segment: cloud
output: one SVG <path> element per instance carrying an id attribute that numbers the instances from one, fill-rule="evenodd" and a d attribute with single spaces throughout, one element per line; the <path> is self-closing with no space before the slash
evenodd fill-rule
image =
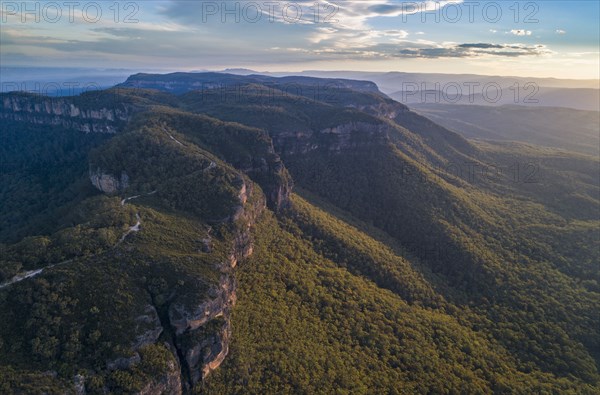
<path id="1" fill-rule="evenodd" d="M 291 2 L 258 2 L 251 0 L 242 0 L 234 2 L 230 5 L 216 1 L 201 1 L 191 2 L 187 0 L 171 0 L 161 10 L 164 16 L 196 25 L 209 23 L 216 24 L 226 19 L 228 25 L 235 20 L 246 24 L 257 16 L 257 11 L 263 15 L 250 23 L 269 23 L 321 25 L 326 20 L 334 23 L 342 28 L 363 29 L 367 27 L 369 19 L 380 17 L 395 17 L 433 11 L 438 11 L 449 5 L 463 3 L 464 0 L 446 0 L 408 1 L 398 2 L 394 0 L 353 0 L 345 1 L 323 0 L 317 2 L 313 0 L 298 0 Z M 315 4 L 318 4 L 318 14 L 315 9 Z M 302 15 L 300 19 L 295 19 L 298 14 Z"/>
<path id="2" fill-rule="evenodd" d="M 437 47 L 419 48 L 408 48 L 399 50 L 395 57 L 437 58 L 473 58 L 489 56 L 498 57 L 506 57 L 537 56 L 552 53 L 543 45 L 528 46 L 521 44 L 502 44 L 480 43 L 465 43 L 463 44 L 455 44 Z"/>
<path id="3" fill-rule="evenodd" d="M 567 33 L 566 31 L 561 29 L 557 29 L 555 32 L 556 34 L 563 35 Z"/>
<path id="4" fill-rule="evenodd" d="M 243 29 L 249 47 L 255 48 L 258 53 L 264 51 L 264 47 L 254 44 L 263 42 L 273 37 L 278 37 L 278 42 L 268 46 L 282 48 L 279 52 L 289 54 L 290 59 L 295 58 L 300 53 L 307 57 L 347 59 L 368 58 L 374 59 L 403 57 L 410 58 L 434 58 L 500 56 L 513 57 L 537 55 L 547 53 L 546 47 L 528 46 L 513 44 L 468 43 L 438 43 L 408 38 L 423 35 L 423 31 L 413 32 L 397 29 L 383 29 L 370 25 L 371 19 L 383 17 L 396 17 L 428 11 L 437 11 L 452 4 L 460 4 L 464 0 L 453 0 L 402 2 L 394 0 L 342 1 L 333 2 L 324 0 L 319 2 L 322 18 L 332 12 L 336 23 L 315 23 L 314 18 L 314 0 L 299 0 L 293 3 L 303 10 L 302 23 L 291 24 L 281 16 L 282 2 L 256 23 L 244 22 L 243 14 L 240 24 L 230 23 L 222 23 L 222 10 L 213 9 L 207 24 L 203 23 L 202 4 L 179 0 L 171 0 L 163 10 L 163 14 L 169 18 L 185 25 L 192 24 L 209 32 L 212 37 L 228 37 L 235 41 Z M 513 30 L 512 34 L 525 36 L 532 35 L 531 31 L 524 31 Z M 242 11 L 249 1 L 242 0 L 239 6 Z M 279 45 L 284 41 L 288 45 Z"/>
<path id="5" fill-rule="evenodd" d="M 509 32 L 510 33 L 517 36 L 530 36 L 532 35 L 532 31 L 520 29 L 514 29 Z"/>
<path id="6" fill-rule="evenodd" d="M 436 42 L 424 39 L 423 25 L 395 24 L 399 28 L 391 29 L 392 24 L 370 19 L 397 16 L 406 13 L 434 9 L 461 1 L 440 1 L 437 6 L 435 1 L 414 1 L 412 10 L 398 0 L 360 0 L 338 1 L 335 15 L 336 23 L 314 23 L 310 9 L 315 5 L 315 0 L 300 0 L 293 3 L 301 6 L 305 12 L 302 23 L 294 24 L 277 17 L 271 21 L 263 15 L 261 22 L 250 23 L 241 19 L 240 23 L 234 23 L 235 15 L 230 15 L 224 24 L 220 14 L 214 15 L 205 23 L 202 16 L 202 1 L 195 2 L 174 0 L 141 11 L 139 23 L 128 25 L 114 23 L 110 17 L 97 24 L 75 24 L 61 27 L 42 24 L 32 27 L 16 23 L 2 27 L 0 34 L 4 53 L 19 53 L 30 56 L 38 53 L 43 58 L 48 53 L 55 57 L 63 56 L 66 62 L 76 59 L 83 59 L 87 62 L 109 62 L 124 60 L 137 64 L 147 63 L 201 66 L 205 68 L 214 65 L 250 65 L 254 63 L 295 63 L 320 61 L 389 60 L 400 58 L 422 58 L 433 59 L 456 58 L 500 58 L 531 57 L 553 53 L 543 45 L 510 44 L 511 33 L 518 36 L 530 36 L 532 32 L 524 30 L 503 31 L 508 43 L 468 42 L 463 39 L 452 42 Z M 333 3 L 321 0 L 321 18 L 328 16 L 326 6 Z M 221 1 L 211 2 L 222 7 Z M 245 0 L 240 5 L 249 3 Z"/>
<path id="7" fill-rule="evenodd" d="M 307 49 L 301 51 L 306 54 L 312 54 L 323 57 L 342 59 L 374 59 L 417 58 L 439 59 L 446 58 L 468 58 L 501 57 L 513 58 L 525 56 L 539 56 L 553 53 L 543 45 L 505 44 L 481 43 L 449 43 L 442 45 L 426 41 L 413 42 L 405 41 L 397 44 L 385 43 L 380 43 L 368 46 L 345 48 L 335 47 Z"/>
<path id="8" fill-rule="evenodd" d="M 504 48 L 504 46 L 502 45 L 497 44 L 481 43 L 474 43 L 472 44 L 462 44 L 458 45 L 458 47 L 463 48 L 478 48 L 483 49 L 500 48 Z"/>

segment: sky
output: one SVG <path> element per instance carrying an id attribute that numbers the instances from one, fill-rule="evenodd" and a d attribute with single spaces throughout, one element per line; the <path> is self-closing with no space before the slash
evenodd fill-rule
<path id="1" fill-rule="evenodd" d="M 180 0 L 158 1 L 0 1 L 0 66 L 121 68 L 147 70 L 219 70 L 227 68 L 246 68 L 262 71 L 342 70 L 427 72 L 591 79 L 599 79 L 599 13 L 599 1 L 409 1 L 386 0 L 328 1 L 310 0 L 288 1 L 206 1 Z"/>

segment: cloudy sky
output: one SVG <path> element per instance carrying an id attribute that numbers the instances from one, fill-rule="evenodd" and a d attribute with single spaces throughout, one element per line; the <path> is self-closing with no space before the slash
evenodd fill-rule
<path id="1" fill-rule="evenodd" d="M 34 66 L 150 69 L 163 70 L 200 70 L 244 67 L 262 71 L 341 70 L 465 73 L 570 78 L 599 78 L 599 1 L 429 1 L 361 0 L 330 1 L 304 0 L 286 2 L 270 1 L 198 1 L 188 0 L 120 2 L 108 1 L 89 2 L 80 0 L 77 5 L 67 1 L 42 2 L 2 1 L 0 8 L 0 66 Z"/>

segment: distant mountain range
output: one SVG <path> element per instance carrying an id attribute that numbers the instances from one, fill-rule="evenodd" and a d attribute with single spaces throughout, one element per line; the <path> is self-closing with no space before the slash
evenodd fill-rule
<path id="1" fill-rule="evenodd" d="M 305 71 L 301 73 L 279 72 L 258 72 L 250 69 L 237 68 L 223 70 L 221 73 L 245 76 L 254 75 L 262 75 L 274 77 L 299 76 L 370 81 L 376 83 L 382 92 L 407 105 L 420 104 L 433 104 L 516 105 L 550 107 L 561 107 L 592 111 L 600 111 L 600 80 L 581 80 L 548 78 L 492 76 L 465 74 L 461 75 L 447 74 L 392 72 L 319 71 Z M 112 70 L 99 70 L 80 68 L 67 69 L 49 68 L 27 68 L 3 67 L 0 79 L 0 93 L 16 90 L 27 90 L 54 96 L 66 96 L 92 90 L 108 88 L 122 82 L 135 71 L 122 69 Z M 205 69 L 193 73 L 207 73 Z"/>
<path id="2" fill-rule="evenodd" d="M 592 111 L 600 111 L 600 80 L 580 80 L 551 78 L 492 76 L 465 74 L 443 74 L 421 73 L 387 72 L 383 73 L 373 72 L 338 71 L 305 71 L 299 75 L 329 78 L 341 78 L 374 81 L 382 92 L 407 105 L 420 104 L 468 104 L 497 106 L 510 104 L 514 105 L 552 107 L 562 107 Z M 232 72 L 243 74 L 255 74 L 250 70 L 241 69 Z M 290 75 L 295 73 L 265 73 L 274 76 Z"/>

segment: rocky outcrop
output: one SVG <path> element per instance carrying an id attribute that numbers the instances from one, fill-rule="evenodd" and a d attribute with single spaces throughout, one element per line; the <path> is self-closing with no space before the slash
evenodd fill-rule
<path id="1" fill-rule="evenodd" d="M 72 98 L 54 98 L 38 96 L 27 94 L 2 94 L 0 98 L 0 119 L 4 119 L 25 122 L 33 124 L 62 127 L 87 133 L 117 133 L 131 117 L 135 109 L 122 105 L 118 105 L 113 108 L 86 108 L 76 104 Z"/>
<path id="2" fill-rule="evenodd" d="M 378 123 L 356 122 L 351 122 L 318 131 L 309 131 L 287 132 L 279 133 L 274 136 L 274 143 L 277 150 L 284 159 L 296 155 L 304 155 L 314 151 L 325 150 L 331 153 L 340 153 L 344 151 L 364 147 L 379 145 L 387 143 L 388 133 L 390 126 L 384 122 Z"/>
<path id="3" fill-rule="evenodd" d="M 86 395 L 85 381 L 85 377 L 80 374 L 78 374 L 74 376 L 73 381 L 75 395 Z"/>
<path id="4" fill-rule="evenodd" d="M 289 205 L 290 196 L 293 188 L 293 184 L 292 179 L 279 156 L 275 152 L 274 148 L 271 145 L 270 149 L 272 150 L 267 157 L 255 158 L 253 167 L 242 170 L 261 186 L 266 197 L 268 206 L 274 211 L 278 212 Z"/>
<path id="5" fill-rule="evenodd" d="M 136 395 L 173 395 L 182 394 L 183 391 L 179 367 L 175 361 L 168 361 L 168 370 L 160 377 L 154 378 L 156 379 L 149 383 Z"/>
<path id="6" fill-rule="evenodd" d="M 231 324 L 229 319 L 222 318 L 214 323 L 214 327 L 202 332 L 200 340 L 196 342 L 190 347 L 186 349 L 185 360 L 191 383 L 194 384 L 207 377 L 213 371 L 219 367 L 226 357 L 229 351 L 229 345 L 231 334 Z"/>
<path id="7" fill-rule="evenodd" d="M 188 387 L 193 387 L 221 365 L 229 351 L 229 344 L 231 336 L 231 311 L 236 301 L 236 280 L 234 276 L 234 269 L 240 261 L 249 257 L 253 251 L 251 233 L 251 229 L 258 217 L 266 207 L 266 202 L 262 195 L 254 188 L 253 184 L 246 182 L 244 178 L 240 177 L 241 184 L 238 196 L 240 203 L 235 212 L 229 219 L 235 230 L 230 254 L 225 261 L 220 263 L 221 276 L 218 285 L 208 291 L 209 298 L 193 306 L 172 301 L 168 308 L 168 319 L 170 326 L 175 333 L 174 342 L 180 361 L 185 372 L 181 375 L 189 379 Z"/>
<path id="8" fill-rule="evenodd" d="M 219 263 L 220 279 L 218 284 L 207 291 L 206 296 L 196 304 L 189 304 L 189 294 L 185 298 L 188 302 L 178 302 L 176 297 L 158 309 L 156 301 L 151 297 L 153 303 L 146 306 L 143 314 L 135 318 L 137 335 L 132 346 L 133 355 L 106 362 L 107 370 L 128 369 L 140 363 L 139 349 L 150 344 L 155 344 L 165 336 L 169 338 L 168 345 L 176 359 L 173 363 L 169 362 L 169 369 L 164 375 L 147 384 L 138 394 L 142 395 L 179 394 L 188 392 L 222 364 L 228 354 L 231 337 L 231 311 L 236 302 L 236 292 L 237 284 L 233 271 L 240 261 L 249 257 L 253 252 L 251 230 L 260 215 L 266 209 L 266 200 L 257 188 L 245 177 L 239 176 L 239 205 L 227 220 L 233 230 L 233 235 L 230 252 L 225 260 Z"/>
<path id="9" fill-rule="evenodd" d="M 408 107 L 400 103 L 391 100 L 387 101 L 383 101 L 370 104 L 362 105 L 350 104 L 345 107 L 353 108 L 366 113 L 376 116 L 393 120 L 399 116 L 409 111 L 410 111 Z"/>
<path id="10" fill-rule="evenodd" d="M 135 333 L 140 333 L 136 338 L 132 348 L 138 350 L 146 345 L 153 344 L 157 342 L 163 330 L 159 315 L 155 307 L 151 305 L 147 305 L 144 314 L 136 318 L 136 329 Z"/>
<path id="11" fill-rule="evenodd" d="M 123 171 L 119 177 L 103 172 L 101 169 L 97 168 L 94 172 L 90 171 L 90 179 L 93 185 L 99 190 L 105 193 L 110 194 L 114 194 L 123 191 L 128 188 L 129 184 L 129 178 L 127 174 Z"/>
<path id="12" fill-rule="evenodd" d="M 233 277 L 227 273 L 221 276 L 218 288 L 214 288 L 209 291 L 209 295 L 216 295 L 211 299 L 200 304 L 190 311 L 187 307 L 176 303 L 171 305 L 169 309 L 169 315 L 170 323 L 178 336 L 189 331 L 193 331 L 203 326 L 208 322 L 218 317 L 223 316 L 226 309 L 235 303 L 235 285 Z M 229 261 L 228 266 L 234 268 L 234 263 Z"/>
<path id="13" fill-rule="evenodd" d="M 137 364 L 141 361 L 140 355 L 136 351 L 133 356 L 129 357 L 124 357 L 116 359 L 112 361 L 107 362 L 107 370 L 110 371 L 119 370 L 123 370 L 128 369 Z"/>
<path id="14" fill-rule="evenodd" d="M 197 370 L 200 367 L 198 363 L 193 364 L 189 358 L 188 363 L 190 367 L 194 367 L 194 371 L 201 373 L 201 377 L 203 378 L 207 377 L 210 373 L 219 367 L 229 352 L 229 345 L 231 333 L 230 321 L 228 319 L 218 332 L 213 336 L 208 337 L 201 343 L 195 347 L 192 354 L 196 354 L 201 350 L 205 351 L 201 356 L 202 364 L 201 371 Z M 197 358 L 198 362 L 200 362 L 200 358 Z"/>

